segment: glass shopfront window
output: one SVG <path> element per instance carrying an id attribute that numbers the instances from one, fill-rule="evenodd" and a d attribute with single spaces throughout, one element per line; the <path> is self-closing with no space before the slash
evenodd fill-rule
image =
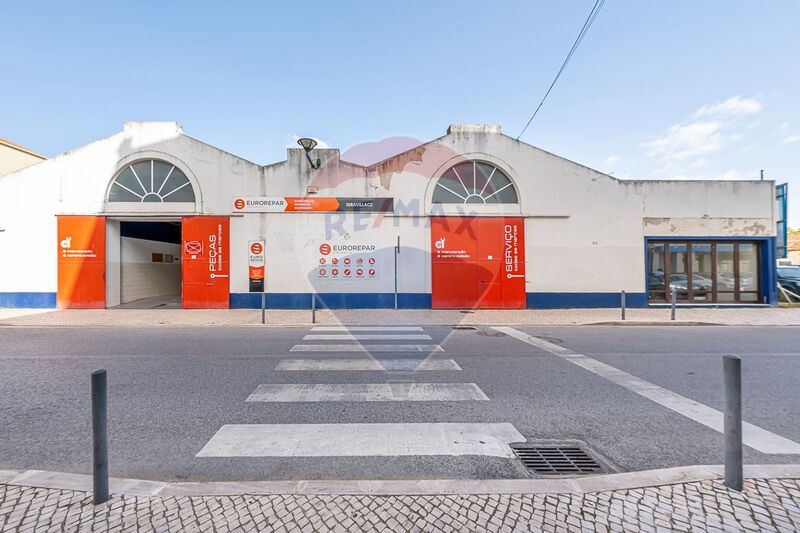
<path id="1" fill-rule="evenodd" d="M 735 243 L 716 243 L 716 283 L 717 301 L 722 302 L 736 302 L 735 249 Z"/>
<path id="2" fill-rule="evenodd" d="M 664 271 L 665 273 L 664 257 L 665 247 L 665 243 L 648 243 L 648 266 L 649 264 L 648 279 L 649 297 L 650 301 L 665 301 L 666 297 Z"/>
<path id="3" fill-rule="evenodd" d="M 712 243 L 693 243 L 689 245 L 691 250 L 692 294 L 693 301 L 698 301 L 703 302 L 712 300 L 713 294 L 713 268 Z"/>
<path id="4" fill-rule="evenodd" d="M 761 291 L 759 274 L 760 270 L 760 257 L 758 244 L 750 241 L 649 241 L 647 250 L 648 268 L 647 277 L 649 302 L 668 302 L 671 298 L 671 292 L 675 291 L 677 301 L 697 303 L 759 303 Z"/>
<path id="5" fill-rule="evenodd" d="M 676 291 L 677 301 L 688 301 L 689 295 L 688 247 L 688 243 L 668 243 L 668 258 L 667 262 L 668 272 L 667 279 L 669 280 L 668 291 Z"/>
<path id="6" fill-rule="evenodd" d="M 758 257 L 757 248 L 754 243 L 743 243 L 739 244 L 738 275 L 740 295 L 741 302 L 759 302 L 758 281 Z"/>

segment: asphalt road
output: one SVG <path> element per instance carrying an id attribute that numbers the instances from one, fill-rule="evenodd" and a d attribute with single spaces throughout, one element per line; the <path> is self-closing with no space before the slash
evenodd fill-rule
<path id="1" fill-rule="evenodd" d="M 291 351 L 294 346 L 328 341 L 303 340 L 311 328 L 0 328 L 0 468 L 91 473 L 90 372 L 101 367 L 109 371 L 110 463 L 112 476 L 165 480 L 364 479 L 521 478 L 530 476 L 515 459 L 485 456 L 321 457 L 196 457 L 224 424 L 458 423 L 510 422 L 526 439 L 580 440 L 617 470 L 627 471 L 695 464 L 720 464 L 723 458 L 722 434 L 553 354 L 490 329 L 456 330 L 439 326 L 423 326 L 432 340 L 412 342 L 440 345 L 443 351 L 410 353 L 374 352 L 377 361 L 407 357 L 415 361 L 454 359 L 461 371 L 332 371 L 276 372 L 278 361 L 291 358 L 316 360 L 370 356 L 366 354 Z M 800 443 L 800 397 L 796 380 L 800 374 L 800 328 L 670 327 L 577 327 L 522 327 L 517 329 L 584 355 L 718 410 L 723 408 L 721 353 L 735 353 L 743 357 L 744 417 L 751 424 Z M 245 402 L 260 384 L 410 383 L 476 383 L 489 401 L 333 401 L 298 403 Z M 746 463 L 797 463 L 800 455 L 772 455 L 745 448 Z M 363 340 L 365 346 L 379 341 Z"/>

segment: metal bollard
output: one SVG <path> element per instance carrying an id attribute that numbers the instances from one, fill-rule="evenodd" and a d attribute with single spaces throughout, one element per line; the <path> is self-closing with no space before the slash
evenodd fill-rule
<path id="1" fill-rule="evenodd" d="M 92 371 L 91 380 L 92 420 L 93 442 L 93 504 L 102 504 L 109 500 L 108 440 L 107 429 L 107 374 L 105 369 Z"/>
<path id="2" fill-rule="evenodd" d="M 394 249 L 394 309 L 397 310 L 398 308 L 398 272 L 397 268 L 398 262 L 398 256 L 400 252 L 400 238 L 398 235 L 397 239 L 397 243 Z"/>
<path id="3" fill-rule="evenodd" d="M 312 324 L 316 324 L 316 294 L 312 292 Z"/>
<path id="4" fill-rule="evenodd" d="M 676 318 L 676 308 L 677 298 L 676 291 L 674 288 L 671 293 L 671 319 L 673 322 Z"/>
<path id="5" fill-rule="evenodd" d="M 724 421 L 724 451 L 725 457 L 724 474 L 726 487 L 740 492 L 743 487 L 743 459 L 742 436 L 742 409 L 741 386 L 741 359 L 734 355 L 724 355 L 723 361 L 725 408 Z"/>
<path id="6" fill-rule="evenodd" d="M 265 315 L 266 297 L 266 293 L 262 291 L 261 304 L 261 323 L 265 325 Z"/>
<path id="7" fill-rule="evenodd" d="M 621 293 L 621 320 L 626 320 L 626 294 L 624 290 L 622 290 Z"/>

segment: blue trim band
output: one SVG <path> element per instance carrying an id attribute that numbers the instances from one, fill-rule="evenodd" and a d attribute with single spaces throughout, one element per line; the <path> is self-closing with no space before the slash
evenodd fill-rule
<path id="1" fill-rule="evenodd" d="M 526 300 L 527 308 L 536 309 L 579 308 L 619 308 L 621 304 L 621 294 L 617 292 L 593 293 L 581 292 L 579 293 L 526 293 Z M 635 308 L 647 307 L 647 298 L 645 293 L 626 292 L 626 307 Z"/>
<path id="2" fill-rule="evenodd" d="M 389 309 L 394 308 L 394 293 L 317 293 L 317 308 L 344 309 Z M 266 307 L 272 309 L 311 309 L 311 293 L 267 293 L 266 300 Z M 431 307 L 431 295 L 426 293 L 398 293 L 398 308 L 407 309 L 425 309 Z M 261 293 L 230 293 L 230 308 L 261 308 Z"/>
<path id="3" fill-rule="evenodd" d="M 764 303 L 775 306 L 778 304 L 777 273 L 777 237 L 770 237 L 763 240 L 761 244 L 761 282 L 762 298 L 767 299 Z"/>
<path id="4" fill-rule="evenodd" d="M 547 309 L 552 308 L 618 308 L 620 304 L 620 293 L 526 293 L 527 308 Z M 317 298 L 317 308 L 344 309 L 390 309 L 394 307 L 394 293 L 318 293 Z M 311 309 L 311 293 L 266 293 L 266 307 L 270 309 Z M 399 293 L 398 298 L 398 309 L 431 309 L 431 295 L 427 293 Z M 261 293 L 231 293 L 230 298 L 230 307 L 257 309 L 261 307 Z M 645 293 L 626 293 L 626 305 L 631 308 L 647 306 Z"/>
<path id="5" fill-rule="evenodd" d="M 56 308 L 56 292 L 0 292 L 0 308 Z"/>

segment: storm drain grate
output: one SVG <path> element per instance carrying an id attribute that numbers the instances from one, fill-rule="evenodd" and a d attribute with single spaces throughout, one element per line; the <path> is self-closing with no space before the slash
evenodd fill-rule
<path id="1" fill-rule="evenodd" d="M 456 330 L 474 330 L 478 329 L 474 326 L 460 325 L 454 325 L 456 326 L 451 326 L 451 329 Z"/>
<path id="2" fill-rule="evenodd" d="M 588 474 L 602 472 L 603 468 L 599 463 L 578 446 L 562 446 L 519 445 L 512 447 L 515 453 L 527 468 L 538 474 L 552 475 L 569 474 Z"/>

